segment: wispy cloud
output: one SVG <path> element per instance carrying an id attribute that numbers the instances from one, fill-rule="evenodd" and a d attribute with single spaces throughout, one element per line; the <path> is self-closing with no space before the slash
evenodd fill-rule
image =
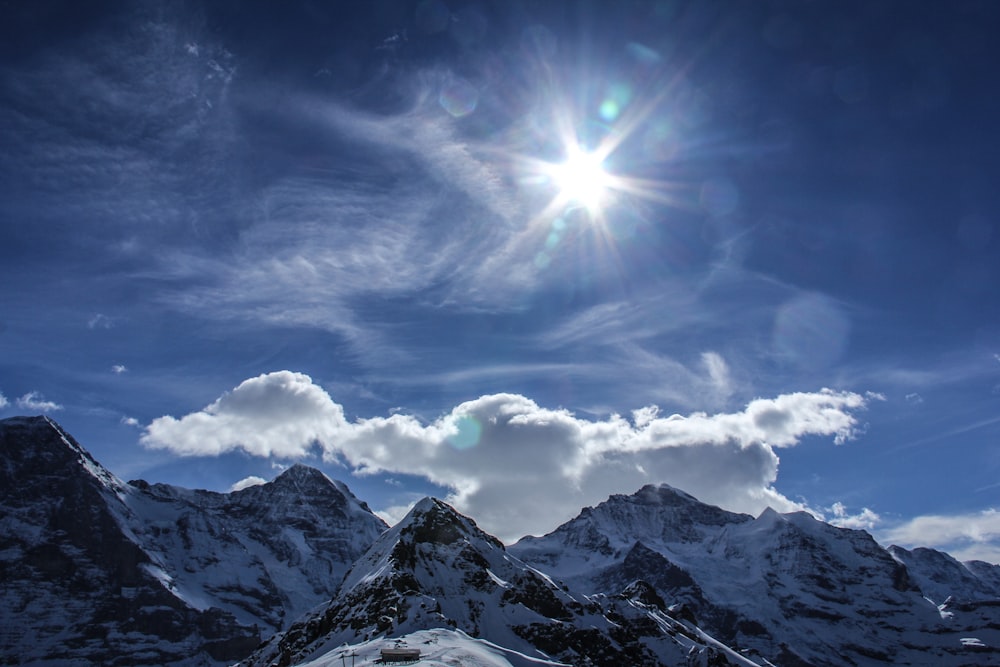
<path id="1" fill-rule="evenodd" d="M 513 379 L 523 380 L 541 376 L 546 377 L 558 374 L 567 378 L 592 375 L 592 367 L 586 363 L 526 363 L 488 364 L 474 364 L 453 370 L 402 377 L 374 375 L 371 379 L 393 383 L 399 386 L 428 386 L 444 384 L 461 384 L 496 383 Z"/>
<path id="2" fill-rule="evenodd" d="M 257 456 L 305 458 L 318 446 L 326 459 L 344 462 L 357 474 L 398 473 L 418 475 L 452 490 L 450 500 L 505 539 L 552 529 L 584 505 L 596 503 L 612 493 L 630 492 L 651 481 L 672 483 L 711 503 L 755 513 L 770 505 L 780 510 L 803 509 L 772 488 L 778 472 L 778 448 L 794 446 L 806 435 L 829 435 L 840 441 L 853 437 L 859 424 L 854 413 L 866 406 L 865 396 L 827 390 L 753 400 L 741 412 L 661 417 L 648 408 L 632 422 L 616 414 L 597 420 L 579 418 L 567 410 L 544 408 L 518 394 L 492 394 L 461 404 L 429 424 L 404 414 L 347 421 L 342 407 L 307 376 L 285 370 L 248 379 L 204 409 L 179 418 L 161 417 L 148 424 L 141 440 L 144 445 L 188 456 L 217 455 L 238 449 Z"/>
<path id="3" fill-rule="evenodd" d="M 406 314 L 396 311 L 386 327 L 387 309 L 370 305 L 395 300 L 425 312 L 436 309 L 449 313 L 508 312 L 523 308 L 524 296 L 539 285 L 540 273 L 533 261 L 537 248 L 524 246 L 525 209 L 519 192 L 504 170 L 504 158 L 459 134 L 452 118 L 432 104 L 394 115 L 370 114 L 322 98 L 276 96 L 246 103 L 278 125 L 309 133 L 318 149 L 336 152 L 342 157 L 334 171 L 322 169 L 279 172 L 264 187 L 246 194 L 238 245 L 232 253 L 207 257 L 186 247 L 161 253 L 160 263 L 136 277 L 177 286 L 156 296 L 159 303 L 197 317 L 280 326 L 311 327 L 337 333 L 368 367 L 394 367 L 409 354 L 419 354 L 392 337 L 407 326 Z M 296 157 L 280 152 L 259 157 L 280 162 Z"/>
<path id="4" fill-rule="evenodd" d="M 591 361 L 596 375 L 598 367 L 610 383 L 624 374 L 628 379 L 619 390 L 633 396 L 644 396 L 655 402 L 693 409 L 699 407 L 723 408 L 737 391 L 745 388 L 734 377 L 730 365 L 720 353 L 713 351 L 704 351 L 697 355 L 697 361 L 684 363 L 667 354 L 653 351 L 639 344 L 626 344 L 610 350 Z"/>
<path id="5" fill-rule="evenodd" d="M 976 421 L 972 423 L 965 424 L 937 433 L 933 433 L 924 437 L 906 442 L 897 446 L 891 450 L 895 452 L 920 447 L 943 440 L 947 440 L 959 435 L 979 430 L 995 424 L 1000 423 L 1000 416 Z"/>
<path id="6" fill-rule="evenodd" d="M 904 363 L 896 363 L 882 359 L 869 361 L 861 368 L 856 369 L 850 373 L 852 380 L 861 383 L 896 387 L 907 394 L 919 394 L 924 391 L 945 386 L 961 384 L 981 379 L 996 376 L 996 367 L 990 364 L 984 364 L 982 351 L 970 352 L 964 349 L 954 351 L 939 358 L 925 360 L 924 364 L 916 365 L 911 361 Z"/>
<path id="7" fill-rule="evenodd" d="M 90 317 L 87 323 L 88 329 L 111 329 L 114 325 L 114 320 L 106 315 L 98 313 Z"/>
<path id="8" fill-rule="evenodd" d="M 190 240 L 199 220 L 209 212 L 202 184 L 209 181 L 220 188 L 226 180 L 219 158 L 230 136 L 225 130 L 228 89 L 235 68 L 230 55 L 216 47 L 202 49 L 201 57 L 194 57 L 182 48 L 188 28 L 170 20 L 170 12 L 135 4 L 127 12 L 132 28 L 111 36 L 97 31 L 79 35 L 71 47 L 45 49 L 42 56 L 16 68 L 4 68 L 0 75 L 6 103 L 0 107 L 0 138 L 5 146 L 4 179 L 15 186 L 5 192 L 5 204 L 14 209 L 30 205 L 40 223 L 24 234 L 43 234 L 66 225 L 87 224 L 87 234 L 74 235 L 66 241 L 106 257 L 117 252 L 150 252 Z M 118 319 L 100 312 L 85 318 L 90 329 L 112 328 Z"/>
<path id="9" fill-rule="evenodd" d="M 946 550 L 960 560 L 978 559 L 1000 564 L 1000 512 L 992 508 L 974 513 L 946 515 L 942 514 L 918 516 L 897 526 L 884 530 L 878 536 L 884 544 L 896 544 L 910 548 L 918 546 L 926 546 Z"/>
<path id="10" fill-rule="evenodd" d="M 126 373 L 129 369 L 124 365 L 120 364 L 116 364 L 111 367 L 111 370 L 114 374 L 119 375 Z"/>
<path id="11" fill-rule="evenodd" d="M 25 394 L 16 400 L 17 406 L 22 409 L 41 412 L 43 413 L 62 410 L 63 406 L 51 401 L 46 400 L 38 391 L 33 391 Z"/>
<path id="12" fill-rule="evenodd" d="M 3 408 L 9 405 L 9 402 L 7 398 L 1 393 L 0 394 L 0 408 Z"/>
<path id="13" fill-rule="evenodd" d="M 704 324 L 707 314 L 689 289 L 667 294 L 662 293 L 623 301 L 605 302 L 575 313 L 558 325 L 549 329 L 539 336 L 538 343 L 547 348 L 560 348 L 585 343 L 599 342 L 606 345 L 615 345 L 652 338 L 674 330 L 690 330 L 693 325 Z"/>

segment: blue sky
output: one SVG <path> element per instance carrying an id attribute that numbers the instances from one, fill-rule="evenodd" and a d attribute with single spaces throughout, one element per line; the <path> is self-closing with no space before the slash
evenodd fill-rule
<path id="1" fill-rule="evenodd" d="M 219 490 L 250 478 L 268 479 L 297 459 L 322 468 L 391 519 L 425 493 L 445 497 L 504 539 L 546 531 L 608 495 L 663 481 L 736 511 L 807 509 L 841 525 L 867 528 L 885 543 L 934 546 L 1000 563 L 1000 298 L 998 78 L 1000 9 L 989 3 L 630 2 L 423 2 L 374 3 L 134 2 L 8 4 L 0 14 L 0 415 L 50 413 L 117 475 Z"/>

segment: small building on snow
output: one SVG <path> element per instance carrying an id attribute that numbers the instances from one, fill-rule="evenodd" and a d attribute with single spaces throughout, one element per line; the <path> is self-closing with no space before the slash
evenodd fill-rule
<path id="1" fill-rule="evenodd" d="M 404 647 L 395 647 L 391 648 L 381 648 L 381 658 L 380 662 L 383 664 L 405 664 L 419 661 L 421 656 L 420 649 Z"/>

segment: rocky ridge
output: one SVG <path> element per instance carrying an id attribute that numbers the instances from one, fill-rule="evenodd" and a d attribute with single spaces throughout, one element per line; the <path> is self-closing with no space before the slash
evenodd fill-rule
<path id="1" fill-rule="evenodd" d="M 398 637 L 436 628 L 454 629 L 538 660 L 555 660 L 564 664 L 631 665 L 758 665 L 713 639 L 692 624 L 672 617 L 651 586 L 636 580 L 613 595 L 584 596 L 510 555 L 500 541 L 478 529 L 474 522 L 438 499 L 427 498 L 418 503 L 401 522 L 384 534 L 352 568 L 333 601 L 268 641 L 243 664 L 248 667 L 303 664 L 340 649 L 345 644 L 364 643 L 381 636 Z"/>
<path id="2" fill-rule="evenodd" d="M 936 595 L 950 589 L 969 600 L 962 609 L 941 610 L 924 592 L 931 577 L 899 548 L 883 549 L 867 532 L 831 526 L 804 512 L 781 514 L 769 508 L 756 518 L 704 505 L 677 489 L 665 485 L 645 487 L 632 496 L 615 495 L 542 537 L 526 537 L 510 548 L 510 552 L 589 594 L 601 593 L 642 572 L 674 609 L 729 645 L 755 651 L 780 665 L 951 665 L 984 664 L 984 658 L 999 663 L 1000 621 L 994 601 L 1000 600 L 1000 589 L 988 584 L 989 576 L 974 576 L 970 568 L 937 551 L 937 560 L 951 561 Z M 980 646 L 962 640 L 975 638 Z"/>
<path id="3" fill-rule="evenodd" d="M 295 466 L 270 483 L 227 494 L 191 490 L 140 481 L 125 483 L 109 472 L 51 419 L 40 417 L 0 420 L 0 654 L 5 661 L 26 664 L 223 664 L 245 657 L 262 639 L 283 627 L 308 608 L 330 598 L 351 563 L 373 542 L 386 526 L 342 485 L 305 466 Z"/>
<path id="4" fill-rule="evenodd" d="M 270 482 L 231 493 L 218 493 L 117 479 L 50 418 L 0 419 L 0 662 L 9 664 L 206 665 L 333 665 L 350 655 L 370 655 L 407 638 L 421 642 L 445 664 L 457 656 L 478 667 L 551 664 L 590 665 L 1000 665 L 1000 566 L 975 561 L 963 563 L 932 549 L 881 548 L 866 532 L 836 528 L 804 513 L 764 512 L 757 518 L 712 507 L 666 485 L 644 487 L 634 494 L 613 496 L 542 537 L 527 537 L 508 548 L 442 501 L 426 498 L 390 530 L 344 485 L 307 466 L 295 465 Z"/>

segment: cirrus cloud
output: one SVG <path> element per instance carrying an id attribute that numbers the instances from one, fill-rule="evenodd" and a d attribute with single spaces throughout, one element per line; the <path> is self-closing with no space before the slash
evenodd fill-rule
<path id="1" fill-rule="evenodd" d="M 146 446 L 186 456 L 217 455 L 238 449 L 253 455 L 291 459 L 306 457 L 318 450 L 326 460 L 345 464 L 356 475 L 391 473 L 418 475 L 451 490 L 448 500 L 475 517 L 482 527 L 506 540 L 547 531 L 574 515 L 584 505 L 595 504 L 613 493 L 629 493 L 648 482 L 665 482 L 684 489 L 705 501 L 735 510 L 755 513 L 770 505 L 781 512 L 804 508 L 775 490 L 780 448 L 794 446 L 806 435 L 828 435 L 841 442 L 854 436 L 859 427 L 855 413 L 865 407 L 869 398 L 856 393 L 825 390 L 753 400 L 741 412 L 661 417 L 654 406 L 638 409 L 631 420 L 616 414 L 595 420 L 581 418 L 566 409 L 548 409 L 521 395 L 498 393 L 462 403 L 430 423 L 402 413 L 347 422 L 342 407 L 306 374 L 278 371 L 246 380 L 202 410 L 179 418 L 164 416 L 150 422 L 140 440 Z"/>

